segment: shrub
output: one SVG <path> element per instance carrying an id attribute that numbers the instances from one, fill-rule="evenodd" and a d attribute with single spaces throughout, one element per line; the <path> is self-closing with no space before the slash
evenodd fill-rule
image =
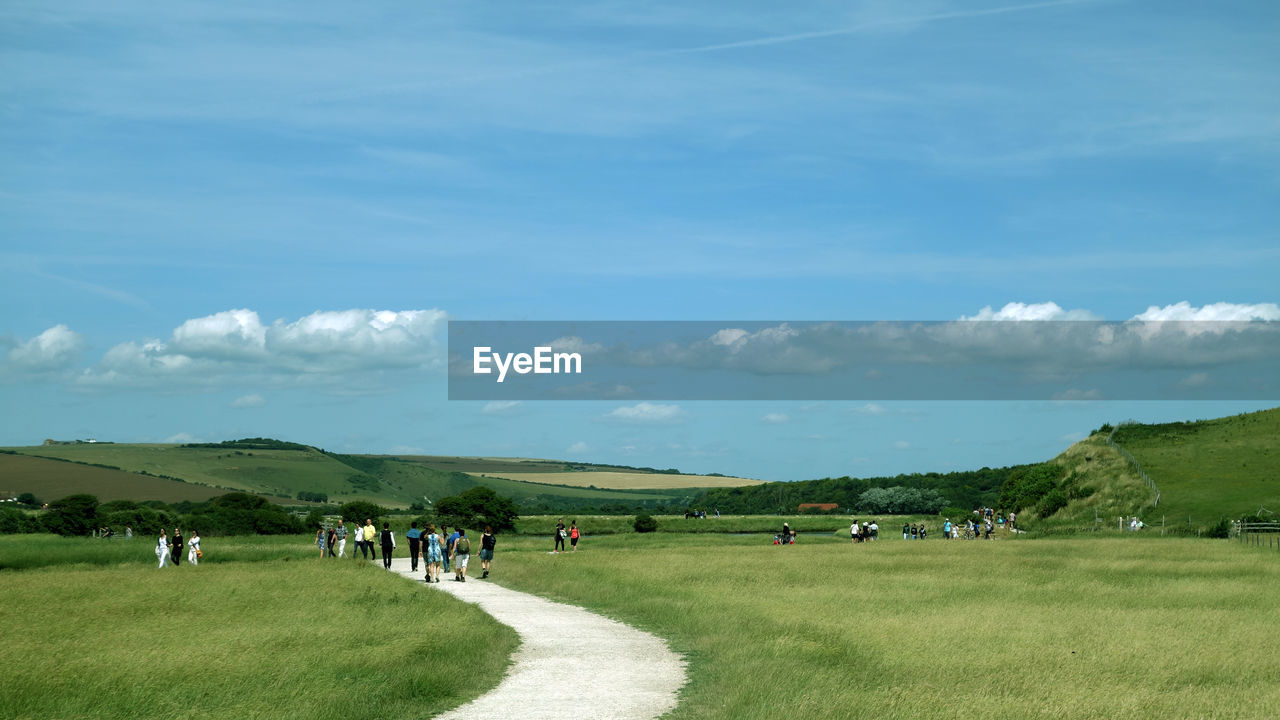
<path id="1" fill-rule="evenodd" d="M 1052 515 L 1067 505 L 1068 501 L 1067 493 L 1060 488 L 1055 488 L 1044 495 L 1036 505 L 1036 512 L 1042 518 L 1046 518 Z"/>
<path id="2" fill-rule="evenodd" d="M 1227 518 L 1223 517 L 1216 524 L 1212 526 L 1205 532 L 1204 536 L 1210 538 L 1215 538 L 1224 539 L 1229 537 L 1230 527 L 1230 522 Z"/>
<path id="3" fill-rule="evenodd" d="M 93 531 L 97 517 L 98 500 L 96 496 L 85 494 L 76 494 L 52 502 L 41 520 L 48 532 L 66 536 L 84 536 Z"/>
<path id="4" fill-rule="evenodd" d="M 637 514 L 633 524 L 634 530 L 638 533 L 647 533 L 656 531 L 658 526 L 658 521 L 650 515 L 645 513 Z"/>

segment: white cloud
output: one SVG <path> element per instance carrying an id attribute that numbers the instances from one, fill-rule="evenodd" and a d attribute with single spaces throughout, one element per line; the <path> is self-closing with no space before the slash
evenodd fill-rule
<path id="1" fill-rule="evenodd" d="M 854 412 L 861 415 L 882 415 L 887 412 L 886 408 L 881 405 L 874 403 L 868 403 L 854 409 Z"/>
<path id="2" fill-rule="evenodd" d="M 481 410 L 482 414 L 489 415 L 509 415 L 514 414 L 519 411 L 523 404 L 521 401 L 492 401 L 485 404 Z"/>
<path id="3" fill-rule="evenodd" d="M 1094 321 L 1102 319 L 1087 310 L 1079 309 L 1066 311 L 1053 301 L 1042 303 L 1009 302 L 998 311 L 994 311 L 990 306 L 983 307 L 975 316 L 960 316 L 961 321 L 1072 321 L 1077 320 Z"/>
<path id="4" fill-rule="evenodd" d="M 261 395 L 255 394 L 249 394 L 238 397 L 230 403 L 230 407 L 235 408 L 256 408 L 265 406 L 267 402 Z"/>
<path id="5" fill-rule="evenodd" d="M 181 432 L 164 439 L 162 442 L 169 444 L 181 444 L 203 442 L 202 439 L 185 432 Z"/>
<path id="6" fill-rule="evenodd" d="M 899 450 L 907 450 L 911 448 L 911 444 L 907 441 L 903 440 L 898 440 L 893 443 L 893 448 Z"/>
<path id="7" fill-rule="evenodd" d="M 176 327 L 167 341 L 156 339 L 122 342 L 106 352 L 97 366 L 85 371 L 77 380 L 83 387 L 142 386 L 179 380 L 188 386 L 215 385 L 229 376 L 293 383 L 328 384 L 354 392 L 367 392 L 376 381 L 371 371 L 432 367 L 443 361 L 442 331 L 448 315 L 440 310 L 379 311 L 363 309 L 316 312 L 292 322 L 281 319 L 265 327 L 254 310 L 236 309 L 188 320 Z"/>
<path id="8" fill-rule="evenodd" d="M 619 407 L 606 414 L 603 418 L 608 421 L 641 424 L 668 424 L 682 421 L 688 414 L 677 405 L 655 404 L 646 402 L 642 402 L 636 405 Z"/>
<path id="9" fill-rule="evenodd" d="M 1152 306 L 1142 313 L 1133 316 L 1132 321 L 1207 321 L 1229 322 L 1274 321 L 1280 320 L 1280 305 L 1273 303 L 1247 304 L 1239 304 L 1223 302 L 1208 304 L 1198 308 L 1193 306 L 1189 302 L 1184 301 L 1162 307 Z"/>
<path id="10" fill-rule="evenodd" d="M 1073 388 L 1062 392 L 1056 393 L 1051 399 L 1055 401 L 1094 401 L 1104 399 L 1102 394 L 1097 388 L 1086 390 Z"/>
<path id="11" fill-rule="evenodd" d="M 762 422 L 770 424 L 782 424 L 789 421 L 788 415 L 784 413 L 768 413 L 761 418 Z"/>
<path id="12" fill-rule="evenodd" d="M 577 441 L 568 447 L 565 452 L 572 456 L 580 456 L 590 451 L 590 447 L 585 441 Z"/>
<path id="13" fill-rule="evenodd" d="M 586 343 L 582 338 L 575 336 L 563 336 L 549 342 L 548 345 L 554 352 L 564 352 L 586 354 L 599 352 L 604 349 L 603 345 L 596 343 Z"/>
<path id="14" fill-rule="evenodd" d="M 6 354 L 7 363 L 17 368 L 29 371 L 45 371 L 65 368 L 75 363 L 84 349 L 84 341 L 81 335 L 71 330 L 66 325 L 60 324 L 47 329 L 39 335 L 13 347 Z"/>

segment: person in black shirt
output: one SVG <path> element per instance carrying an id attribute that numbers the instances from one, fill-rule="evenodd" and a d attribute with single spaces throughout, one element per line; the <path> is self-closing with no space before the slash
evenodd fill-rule
<path id="1" fill-rule="evenodd" d="M 480 552 L 480 557 L 482 565 L 482 572 L 481 580 L 488 577 L 496 543 L 496 538 L 493 533 L 491 526 L 486 526 L 481 539 L 482 545 Z"/>

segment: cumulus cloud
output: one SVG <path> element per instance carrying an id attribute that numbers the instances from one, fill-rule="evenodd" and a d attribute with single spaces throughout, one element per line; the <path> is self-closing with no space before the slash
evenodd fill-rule
<path id="1" fill-rule="evenodd" d="M 768 424 L 781 424 L 789 422 L 789 416 L 784 413 L 767 413 L 761 419 L 761 421 Z"/>
<path id="2" fill-rule="evenodd" d="M 28 372 L 38 372 L 64 369 L 76 363 L 84 349 L 84 337 L 71 330 L 66 325 L 60 324 L 47 329 L 39 335 L 21 343 L 10 341 L 11 348 L 5 355 L 6 363 L 15 369 Z"/>
<path id="3" fill-rule="evenodd" d="M 265 406 L 267 402 L 260 394 L 249 394 L 238 397 L 230 403 L 230 407 L 235 408 L 256 408 Z"/>
<path id="4" fill-rule="evenodd" d="M 633 406 L 624 406 L 616 408 L 603 416 L 606 421 L 636 424 L 669 424 L 679 422 L 685 419 L 687 413 L 677 405 L 642 402 Z"/>
<path id="5" fill-rule="evenodd" d="M 1053 301 L 1042 303 L 1009 302 L 998 311 L 993 310 L 990 306 L 985 306 L 973 316 L 961 316 L 960 321 L 1094 321 L 1103 319 L 1087 310 L 1079 309 L 1066 311 Z"/>
<path id="6" fill-rule="evenodd" d="M 1195 307 L 1188 302 L 1184 301 L 1162 307 L 1151 306 L 1145 311 L 1132 317 L 1131 321 L 1170 321 L 1223 322 L 1280 321 L 1280 305 L 1273 303 L 1247 304 L 1238 304 L 1222 302 Z"/>
<path id="7" fill-rule="evenodd" d="M 281 319 L 265 325 L 254 310 L 234 309 L 184 321 L 164 340 L 125 341 L 107 351 L 97 366 L 84 371 L 77 382 L 84 387 L 141 386 L 178 380 L 189 385 L 214 385 L 229 377 L 256 377 L 277 382 L 344 385 L 352 389 L 369 386 L 368 372 L 431 367 L 442 362 L 442 334 L 447 315 L 441 310 L 384 311 L 361 309 L 334 311 L 318 311 L 294 321 Z"/>
<path id="8" fill-rule="evenodd" d="M 910 442 L 903 440 L 898 440 L 893 443 L 893 448 L 899 450 L 907 450 L 912 447 Z"/>
<path id="9" fill-rule="evenodd" d="M 887 411 L 884 406 L 874 403 L 867 403 L 854 409 L 854 412 L 861 415 L 884 415 Z"/>
<path id="10" fill-rule="evenodd" d="M 572 456 L 575 455 L 580 456 L 590 451 L 590 447 L 585 441 L 576 441 L 566 449 L 566 453 Z"/>

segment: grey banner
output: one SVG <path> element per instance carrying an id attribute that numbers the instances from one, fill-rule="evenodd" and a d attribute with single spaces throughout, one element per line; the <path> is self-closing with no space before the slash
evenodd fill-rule
<path id="1" fill-rule="evenodd" d="M 449 399 L 460 400 L 1265 400 L 1280 398 L 1280 322 L 1156 321 L 956 321 L 449 321 Z"/>

